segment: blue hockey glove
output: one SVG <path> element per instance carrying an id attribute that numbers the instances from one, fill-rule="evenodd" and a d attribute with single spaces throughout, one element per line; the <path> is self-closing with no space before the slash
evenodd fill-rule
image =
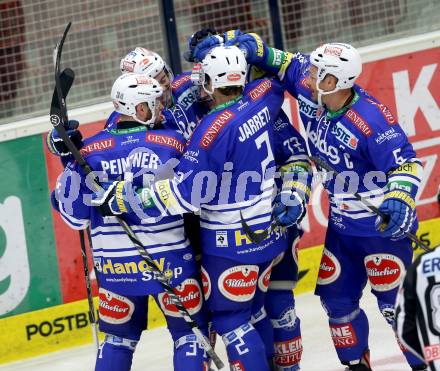
<path id="1" fill-rule="evenodd" d="M 197 62 L 194 57 L 195 56 L 194 51 L 194 50 L 198 45 L 199 43 L 208 37 L 212 36 L 213 35 L 218 35 L 218 33 L 215 29 L 211 28 L 203 28 L 192 35 L 188 40 L 188 49 L 184 54 L 184 59 L 189 62 Z"/>
<path id="2" fill-rule="evenodd" d="M 230 30 L 224 33 L 223 36 L 225 45 L 229 46 L 234 45 L 239 45 L 239 37 L 245 35 L 247 35 L 240 30 L 241 29 L 237 29 L 233 30 Z"/>
<path id="3" fill-rule="evenodd" d="M 194 63 L 195 62 L 199 62 L 203 61 L 203 60 L 210 50 L 214 48 L 215 47 L 222 45 L 224 41 L 222 36 L 218 35 L 212 35 L 207 37 L 198 43 L 194 48 L 192 54 Z"/>
<path id="4" fill-rule="evenodd" d="M 132 183 L 128 181 L 114 181 L 114 182 L 101 183 L 102 189 L 92 195 L 92 205 L 100 208 L 101 214 L 104 216 L 112 216 L 139 211 L 154 206 L 154 203 L 152 199 L 148 188 L 139 188 L 133 187 Z"/>
<path id="5" fill-rule="evenodd" d="M 265 43 L 260 36 L 254 33 L 243 33 L 239 30 L 235 30 L 232 36 L 232 31 L 228 31 L 226 35 L 231 32 L 230 36 L 226 38 L 225 45 L 235 45 L 241 49 L 245 55 L 246 59 L 249 64 L 256 64 L 260 63 L 264 61 L 268 53 L 268 49 Z"/>
<path id="6" fill-rule="evenodd" d="M 46 144 L 49 151 L 53 154 L 57 156 L 62 157 L 70 156 L 71 152 L 64 143 L 62 139 L 54 127 L 47 135 L 46 140 Z M 79 122 L 75 120 L 69 120 L 65 126 L 66 132 L 70 138 L 77 149 L 81 149 L 83 146 L 82 135 L 80 131 L 78 130 Z"/>
<path id="7" fill-rule="evenodd" d="M 382 237 L 387 237 L 393 240 L 398 240 L 405 237 L 406 233 L 415 231 L 417 228 L 417 223 L 415 207 L 415 202 L 408 193 L 401 191 L 390 191 L 386 196 L 379 208 L 380 211 L 389 216 L 389 220 L 386 225 L 380 216 L 376 219 L 375 228 L 382 232 Z"/>
<path id="8" fill-rule="evenodd" d="M 279 225 L 284 226 L 299 225 L 306 214 L 306 206 L 304 201 L 302 197 L 296 192 L 287 191 L 283 191 L 276 196 L 274 201 L 273 216 L 277 220 Z"/>

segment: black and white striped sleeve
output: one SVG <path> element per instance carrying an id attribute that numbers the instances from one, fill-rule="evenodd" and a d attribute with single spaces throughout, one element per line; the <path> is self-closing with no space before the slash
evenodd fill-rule
<path id="1" fill-rule="evenodd" d="M 396 314 L 395 329 L 396 333 L 403 345 L 415 355 L 423 361 L 424 361 L 423 353 L 418 334 L 418 313 L 421 309 L 418 301 L 417 288 L 417 269 L 421 259 L 420 255 L 413 264 L 408 269 L 404 280 L 399 290 L 396 302 Z"/>

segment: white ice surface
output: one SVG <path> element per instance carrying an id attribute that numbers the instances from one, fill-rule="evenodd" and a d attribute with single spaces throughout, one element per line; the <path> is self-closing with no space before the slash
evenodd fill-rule
<path id="1" fill-rule="evenodd" d="M 317 297 L 311 294 L 305 294 L 297 297 L 296 302 L 298 315 L 300 316 L 304 349 L 300 368 L 305 371 L 333 371 L 344 370 L 344 366 L 340 365 L 331 342 L 326 317 Z M 370 324 L 370 343 L 372 366 L 374 371 L 401 371 L 410 369 L 399 349 L 392 331 L 378 311 L 375 299 L 371 294 L 366 292 L 361 304 L 362 308 L 366 311 Z M 93 371 L 95 352 L 93 345 L 88 345 L 58 352 L 43 356 L 9 364 L 0 367 L 0 371 Z M 149 331 L 145 331 L 137 347 L 133 362 L 132 371 L 172 371 L 172 343 L 165 327 Z M 222 359 L 226 361 L 226 354 L 220 338 L 218 338 L 216 350 Z"/>

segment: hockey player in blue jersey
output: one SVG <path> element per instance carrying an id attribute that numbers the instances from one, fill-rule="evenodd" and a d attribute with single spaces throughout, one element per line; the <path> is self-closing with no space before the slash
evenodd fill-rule
<path id="1" fill-rule="evenodd" d="M 59 179 L 56 192 L 60 214 L 69 226 L 75 229 L 91 228 L 94 263 L 99 281 L 99 296 L 100 330 L 107 334 L 102 344 L 96 362 L 96 371 L 130 371 L 134 349 L 146 324 L 149 294 L 154 296 L 165 317 L 174 342 L 174 370 L 205 370 L 207 366 L 202 349 L 185 321 L 181 318 L 177 309 L 157 281 L 131 241 L 113 217 L 102 217 L 100 210 L 92 206 L 91 189 L 87 179 L 76 162 L 70 162 Z M 162 90 L 158 82 L 143 75 L 129 73 L 119 77 L 112 87 L 112 97 L 116 111 L 122 115 L 115 127 L 106 129 L 85 140 L 81 152 L 102 182 L 112 182 L 128 178 L 141 187 L 148 180 L 163 179 L 173 174 L 173 166 L 184 150 L 185 140 L 179 133 L 161 124 Z M 192 248 L 184 232 L 182 215 L 166 216 L 158 220 L 140 219 L 135 212 L 125 214 L 125 219 L 168 279 L 185 306 L 200 326 L 206 331 L 206 320 L 202 307 L 203 301 L 198 269 Z"/>
<path id="2" fill-rule="evenodd" d="M 277 221 L 281 225 L 287 227 L 286 250 L 274 259 L 268 288 L 264 304 L 261 313 L 269 318 L 272 326 L 268 326 L 264 321 L 253 323 L 264 341 L 268 359 L 272 359 L 272 366 L 275 371 L 293 371 L 299 369 L 302 352 L 302 342 L 300 326 L 300 320 L 296 314 L 295 302 L 293 290 L 298 280 L 298 270 L 297 247 L 302 232 L 299 228 L 300 219 L 292 219 L 287 215 L 282 214 Z M 274 133 L 275 162 L 279 172 L 288 174 L 300 170 L 311 179 L 312 173 L 304 140 L 296 129 L 292 125 L 284 111 L 280 110 L 279 117 L 275 120 Z M 186 56 L 187 60 L 195 61 L 194 51 L 203 40 L 210 36 L 213 30 L 202 30 L 195 33 L 189 40 Z M 253 66 L 249 66 L 248 79 L 254 79 L 256 75 L 264 76 L 264 70 L 258 69 Z M 294 197 L 295 187 L 284 187 L 285 197 Z M 277 189 L 283 189 L 281 179 L 277 179 Z M 227 40 L 228 35 L 235 36 L 235 30 L 225 34 Z M 304 203 L 304 216 L 308 197 L 308 193 Z M 310 180 L 303 183 L 310 184 Z M 217 34 L 216 40 L 221 36 Z"/>
<path id="3" fill-rule="evenodd" d="M 362 70 L 361 59 L 356 49 L 345 43 L 332 43 L 321 45 L 310 56 L 299 53 L 292 54 L 268 47 L 258 35 L 235 33 L 236 38 L 230 42 L 245 50 L 248 61 L 277 74 L 286 90 L 297 99 L 301 118 L 307 132 L 311 155 L 320 157 L 348 179 L 351 189 L 345 190 L 340 179 L 328 174 L 325 183 L 330 199 L 330 209 L 329 222 L 316 290 L 328 315 L 332 338 L 340 361 L 351 370 L 371 370 L 368 343 L 368 319 L 358 303 L 368 280 L 381 312 L 389 324 L 394 323 L 394 305 L 398 286 L 412 258 L 411 243 L 404 233 L 417 230 L 415 202 L 423 171 L 421 164 L 401 127 L 386 106 L 370 95 L 355 83 Z M 357 192 L 368 202 L 379 207 L 380 211 L 389 216 L 389 220 L 382 220 L 353 196 L 353 191 Z M 400 347 L 413 370 L 422 370 L 427 368 L 405 348 Z M 213 38 L 199 46 L 197 53 L 201 57 L 219 41 Z"/>
<path id="4" fill-rule="evenodd" d="M 278 83 L 269 79 L 256 80 L 245 87 L 246 64 L 243 54 L 235 47 L 220 47 L 212 49 L 202 63 L 203 91 L 213 99 L 212 109 L 196 128 L 177 168 L 177 175 L 174 179 L 157 182 L 152 187 L 140 189 L 138 201 L 150 216 L 163 213 L 171 215 L 197 211 L 201 212 L 202 278 L 207 305 L 211 312 L 214 329 L 221 335 L 225 343 L 232 370 L 269 370 L 263 341 L 251 323 L 252 315 L 257 315 L 263 304 L 264 293 L 267 289 L 270 268 L 273 259 L 286 249 L 286 243 L 278 243 L 283 237 L 284 231 L 278 227 L 261 245 L 255 245 L 246 237 L 240 222 L 240 211 L 248 225 L 255 229 L 266 229 L 270 223 L 272 216 L 272 194 L 275 184 L 275 167 L 273 143 L 274 123 L 283 101 L 284 95 Z M 114 200 L 127 200 L 123 197 L 134 186 L 129 182 L 121 182 L 107 197 L 99 196 L 101 203 L 110 204 L 114 210 L 137 208 L 137 203 L 125 201 L 122 208 Z M 304 209 L 302 204 L 287 211 L 293 223 L 301 219 Z M 292 183 L 310 179 L 294 173 L 289 179 Z M 303 184 L 298 193 L 300 197 L 307 197 L 308 184 Z"/>

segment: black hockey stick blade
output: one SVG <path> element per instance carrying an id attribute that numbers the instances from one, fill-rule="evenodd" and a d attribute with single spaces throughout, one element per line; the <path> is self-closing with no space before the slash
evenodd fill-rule
<path id="1" fill-rule="evenodd" d="M 53 61 L 55 68 L 55 74 L 59 76 L 60 64 L 62 50 L 67 34 L 70 29 L 72 23 L 70 21 L 66 26 L 62 37 L 54 49 L 53 54 Z"/>
<path id="2" fill-rule="evenodd" d="M 376 207 L 363 198 L 359 193 L 353 191 L 352 195 L 357 198 L 356 199 L 362 203 L 374 213 L 379 216 L 382 220 L 381 228 L 383 228 L 389 223 L 390 219 L 389 215 L 385 214 Z M 310 156 L 311 160 L 317 165 L 323 169 L 329 172 L 333 172 L 336 178 L 340 175 L 334 168 L 321 158 L 314 156 Z M 415 234 L 408 232 L 404 233 L 415 245 L 419 247 L 425 251 L 432 251 L 433 249 L 421 241 Z M 344 178 L 344 187 L 346 187 L 346 181 Z"/>
<path id="3" fill-rule="evenodd" d="M 73 70 L 69 68 L 65 68 L 60 75 L 61 94 L 63 99 L 65 101 L 74 81 L 75 75 Z M 61 116 L 61 104 L 59 100 L 58 95 L 56 88 L 55 87 L 53 94 L 50 109 L 50 116 L 54 115 Z"/>
<path id="4" fill-rule="evenodd" d="M 60 63 L 62 52 L 63 46 L 69 30 L 71 26 L 71 22 L 69 22 L 65 29 L 62 37 L 54 49 L 53 54 L 55 84 L 55 91 L 58 96 L 59 108 L 60 114 L 56 117 L 55 115 L 51 115 L 51 122 L 54 127 L 58 126 L 58 125 L 67 123 L 68 119 L 67 113 L 67 109 L 61 86 L 62 86 L 60 70 Z"/>
<path id="5" fill-rule="evenodd" d="M 241 210 L 240 213 L 241 224 L 244 231 L 247 236 L 251 241 L 252 242 L 256 244 L 260 244 L 262 241 L 266 239 L 273 230 L 275 228 L 278 226 L 278 222 L 276 219 L 272 221 L 269 227 L 264 230 L 260 232 L 256 232 L 252 230 L 248 224 L 246 223 L 244 219 Z"/>

